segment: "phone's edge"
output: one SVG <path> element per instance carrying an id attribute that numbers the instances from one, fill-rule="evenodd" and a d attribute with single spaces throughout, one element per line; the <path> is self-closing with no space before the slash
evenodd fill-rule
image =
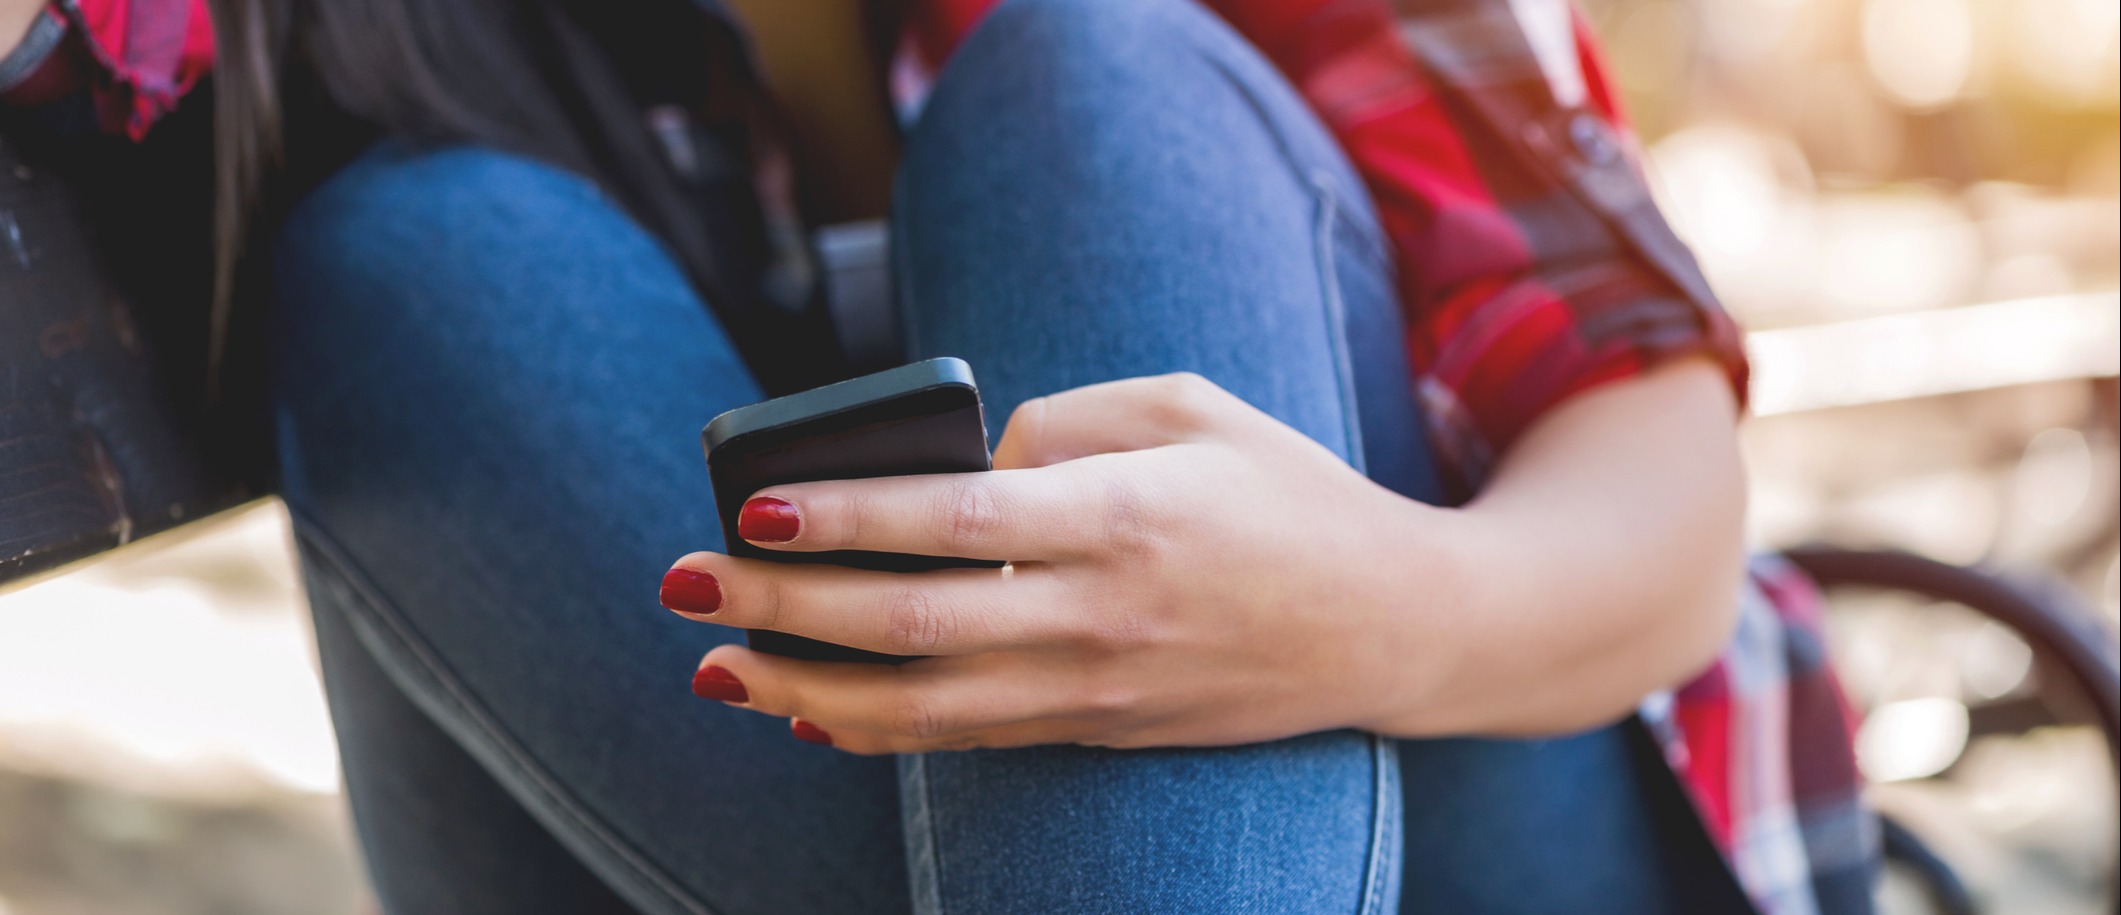
<path id="1" fill-rule="evenodd" d="M 870 386 L 895 380 L 897 375 L 918 376 L 919 384 L 900 393 L 918 393 L 945 387 L 976 388 L 970 366 L 962 358 L 937 357 L 726 411 L 714 417 L 702 430 L 702 444 L 711 463 L 715 449 L 742 438 L 858 409 L 878 400 L 864 392 Z"/>

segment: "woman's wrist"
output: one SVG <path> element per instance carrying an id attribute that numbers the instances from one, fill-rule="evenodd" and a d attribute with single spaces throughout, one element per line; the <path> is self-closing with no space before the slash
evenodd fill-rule
<path id="1" fill-rule="evenodd" d="M 1440 508 L 1388 493 L 1391 504 L 1382 507 L 1384 534 L 1349 574 L 1377 581 L 1375 616 L 1385 623 L 1352 652 L 1370 672 L 1360 728 L 1395 737 L 1433 736 L 1453 732 L 1455 696 L 1462 693 L 1485 651 L 1482 621 L 1491 614 L 1497 574 L 1503 574 L 1490 543 L 1495 539 L 1484 520 L 1468 510 Z"/>
<path id="2" fill-rule="evenodd" d="M 1713 660 L 1729 637 L 1743 570 L 1744 481 L 1730 429 L 1731 397 L 1720 375 L 1707 365 L 1687 361 L 1580 396 L 1560 406 L 1519 440 L 1478 500 L 1458 510 L 1413 506 L 1400 513 L 1403 538 L 1422 556 L 1384 567 L 1403 598 L 1391 625 L 1408 667 L 1388 682 L 1390 704 L 1362 727 L 1398 737 L 1457 735 L 1523 736 L 1569 733 L 1623 718 L 1649 693 L 1683 682 Z"/>

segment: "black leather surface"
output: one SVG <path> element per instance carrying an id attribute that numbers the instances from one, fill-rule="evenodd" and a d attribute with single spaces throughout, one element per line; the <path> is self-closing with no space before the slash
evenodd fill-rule
<path id="1" fill-rule="evenodd" d="M 231 459 L 230 436 L 215 433 L 202 397 L 204 377 L 175 381 L 163 366 L 197 364 L 197 353 L 165 356 L 160 321 L 143 322 L 111 266 L 115 263 L 84 215 L 93 204 L 59 158 L 41 157 L 32 165 L 0 135 L 0 586 L 247 501 L 264 493 L 260 459 Z M 196 299 L 203 289 L 191 283 L 157 283 L 169 295 Z M 178 345 L 197 348 L 204 338 L 186 335 Z M 255 437 L 242 447 L 255 452 Z M 196 307 L 170 310 L 196 314 Z"/>

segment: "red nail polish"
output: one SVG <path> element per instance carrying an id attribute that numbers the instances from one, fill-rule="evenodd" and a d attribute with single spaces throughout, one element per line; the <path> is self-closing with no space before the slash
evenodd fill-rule
<path id="1" fill-rule="evenodd" d="M 721 606 L 723 595 L 717 578 L 709 573 L 674 567 L 663 577 L 659 597 L 662 605 L 670 610 L 703 615 L 715 613 Z"/>
<path id="2" fill-rule="evenodd" d="M 800 529 L 800 519 L 797 508 L 786 500 L 774 497 L 756 497 L 746 501 L 740 509 L 738 524 L 739 535 L 748 541 L 771 543 L 787 542 L 795 539 Z"/>
<path id="3" fill-rule="evenodd" d="M 692 681 L 692 690 L 699 697 L 727 702 L 739 703 L 748 701 L 748 691 L 738 679 L 728 670 L 719 666 L 710 665 L 697 670 Z"/>
<path id="4" fill-rule="evenodd" d="M 810 743 L 829 747 L 833 745 L 832 739 L 827 732 L 813 724 L 798 718 L 791 718 L 790 723 L 791 733 L 797 739 Z"/>

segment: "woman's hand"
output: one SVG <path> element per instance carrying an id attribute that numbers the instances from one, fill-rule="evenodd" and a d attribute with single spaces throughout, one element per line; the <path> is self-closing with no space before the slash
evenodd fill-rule
<path id="1" fill-rule="evenodd" d="M 1458 561 L 1449 539 L 1449 516 L 1378 487 L 1319 445 L 1196 375 L 1171 375 L 1090 386 L 1027 402 L 1012 415 L 997 449 L 994 472 L 776 486 L 757 493 L 742 511 L 741 533 L 761 547 L 799 551 L 858 549 L 1011 561 L 1007 568 L 895 573 L 741 560 L 706 552 L 685 557 L 666 580 L 664 603 L 694 620 L 787 632 L 874 651 L 928 656 L 899 666 L 813 662 L 722 645 L 704 659 L 695 690 L 760 712 L 800 719 L 797 734 L 864 754 L 1059 743 L 1117 746 L 1234 744 L 1366 723 L 1403 708 L 1448 666 L 1433 648 L 1459 606 Z"/>
<path id="2" fill-rule="evenodd" d="M 1071 742 L 1116 747 L 1249 743 L 1345 726 L 1397 736 L 1558 734 L 1608 723 L 1706 666 L 1729 637 L 1742 569 L 1743 478 L 1735 447 L 1733 398 L 1719 368 L 1692 358 L 1570 398 L 1520 435 L 1477 500 L 1460 510 L 1427 507 L 1376 486 L 1319 445 L 1195 375 L 1172 375 L 1091 386 L 1032 401 L 1012 415 L 988 473 L 771 486 L 745 504 L 739 532 L 761 547 L 801 551 L 855 549 L 1008 560 L 1009 567 L 904 574 L 742 560 L 705 552 L 683 558 L 664 580 L 664 604 L 695 620 L 774 630 L 882 652 L 929 656 L 898 666 L 808 662 L 723 645 L 707 655 L 694 679 L 696 693 L 793 719 L 796 735 L 863 754 Z"/>

